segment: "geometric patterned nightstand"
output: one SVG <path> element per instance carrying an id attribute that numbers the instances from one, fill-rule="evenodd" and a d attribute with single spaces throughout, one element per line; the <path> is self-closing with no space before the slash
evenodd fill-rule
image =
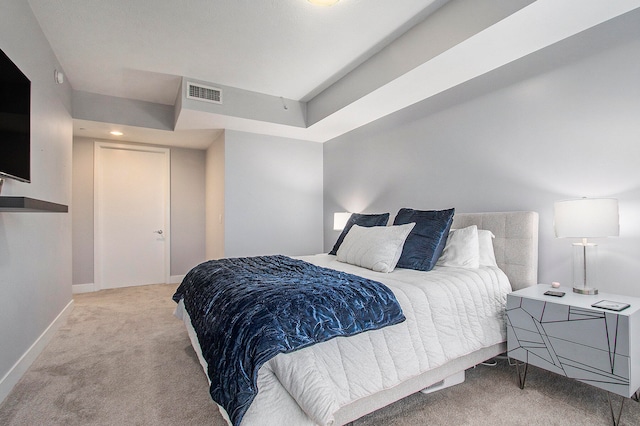
<path id="1" fill-rule="evenodd" d="M 637 400 L 637 392 L 640 387 L 640 299 L 612 294 L 585 295 L 573 293 L 572 288 L 553 289 L 548 285 L 538 285 L 510 293 L 507 297 L 507 339 L 508 357 L 591 385 L 628 398 L 633 397 Z M 602 300 L 627 303 L 631 306 L 619 312 L 596 308 L 591 305 Z M 563 297 L 548 296 L 543 294 L 546 290 L 558 290 L 566 293 Z M 524 377 L 519 377 L 521 388 L 526 378 L 526 365 Z M 616 420 L 611 406 L 615 424 Z"/>

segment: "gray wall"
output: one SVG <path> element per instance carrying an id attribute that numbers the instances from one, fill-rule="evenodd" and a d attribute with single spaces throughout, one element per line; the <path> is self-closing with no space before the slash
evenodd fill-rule
<path id="1" fill-rule="evenodd" d="M 0 401 L 4 398 L 14 376 L 13 367 L 71 301 L 71 213 L 0 213 L 0 335 Z M 30 9 L 27 0 L 3 0 L 0 15 L 0 47 L 31 80 L 31 141 L 32 183 L 28 184 L 6 180 L 1 195 L 26 196 L 69 205 L 71 200 L 72 126 L 70 111 L 71 90 L 68 84 L 56 85 L 53 78 L 54 69 L 62 70 Z"/>
<path id="2" fill-rule="evenodd" d="M 206 259 L 218 259 L 224 257 L 224 233 L 225 185 L 225 133 L 222 133 L 212 144 L 207 151 L 206 156 L 206 228 L 205 232 L 206 238 Z"/>
<path id="3" fill-rule="evenodd" d="M 324 249 L 329 250 L 337 237 L 331 222 L 335 211 L 372 212 L 390 211 L 393 217 L 400 207 L 431 209 L 454 207 L 460 212 L 532 210 L 540 213 L 539 278 L 541 282 L 559 281 L 571 286 L 572 239 L 555 239 L 553 231 L 553 203 L 557 200 L 585 196 L 609 196 L 618 198 L 620 205 L 620 238 L 599 239 L 600 290 L 640 296 L 636 278 L 640 273 L 640 107 L 640 12 L 635 12 L 604 24 L 491 73 L 324 144 Z"/>
<path id="4" fill-rule="evenodd" d="M 73 203 L 71 210 L 73 217 L 72 231 L 73 251 L 73 284 L 94 284 L 94 152 L 94 141 L 89 139 L 74 138 L 73 145 L 73 170 L 72 177 Z"/>
<path id="5" fill-rule="evenodd" d="M 203 231 L 205 227 L 205 151 L 179 148 L 171 148 L 171 276 L 182 276 L 191 268 L 205 259 L 205 236 Z M 93 193 L 94 139 L 82 138 L 74 138 L 73 143 L 73 263 L 73 284 L 94 284 L 94 230 Z"/>
<path id="6" fill-rule="evenodd" d="M 205 151 L 190 149 L 171 148 L 171 275 L 176 276 L 185 274 L 193 267 L 205 260 L 205 189 L 205 166 L 206 162 Z"/>
<path id="7" fill-rule="evenodd" d="M 300 255 L 319 253 L 322 249 L 322 197 L 323 183 L 322 179 L 323 147 L 318 143 L 226 130 L 225 134 L 224 231 L 224 255 L 229 257 L 271 254 Z"/>

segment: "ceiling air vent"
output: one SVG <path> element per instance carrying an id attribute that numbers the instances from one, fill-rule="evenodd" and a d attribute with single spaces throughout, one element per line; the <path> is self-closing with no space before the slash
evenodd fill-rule
<path id="1" fill-rule="evenodd" d="M 187 85 L 187 99 L 194 99 L 217 104 L 222 104 L 222 93 L 221 89 L 197 84 L 188 82 Z"/>

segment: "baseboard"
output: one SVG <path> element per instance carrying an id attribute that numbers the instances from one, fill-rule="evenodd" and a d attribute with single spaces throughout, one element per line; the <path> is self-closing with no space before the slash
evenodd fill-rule
<path id="1" fill-rule="evenodd" d="M 73 299 L 66 306 L 47 328 L 13 366 L 0 381 L 0 404 L 8 396 L 10 392 L 31 365 L 44 349 L 51 340 L 60 326 L 64 324 L 68 316 L 73 309 Z"/>
<path id="2" fill-rule="evenodd" d="M 93 292 L 97 291 L 97 286 L 93 283 L 88 283 L 86 284 L 73 284 L 72 287 L 72 293 L 75 294 L 79 294 L 84 293 Z"/>
<path id="3" fill-rule="evenodd" d="M 75 294 L 94 292 L 99 290 L 97 286 L 93 283 L 88 283 L 86 284 L 76 284 L 72 285 L 72 293 Z M 173 275 L 175 276 L 170 276 L 168 284 L 180 284 L 182 281 L 185 275 Z"/>
<path id="4" fill-rule="evenodd" d="M 184 275 L 172 275 L 174 276 L 170 276 L 170 279 L 169 284 L 180 284 L 184 278 L 186 276 Z"/>

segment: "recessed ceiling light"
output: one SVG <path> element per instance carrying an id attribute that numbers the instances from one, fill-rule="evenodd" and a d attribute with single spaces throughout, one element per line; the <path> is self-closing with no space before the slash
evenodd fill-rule
<path id="1" fill-rule="evenodd" d="M 330 6 L 338 2 L 340 0 L 308 0 L 310 3 L 318 5 L 326 6 Z"/>
<path id="2" fill-rule="evenodd" d="M 110 134 L 116 136 L 122 136 L 123 134 L 123 132 L 117 131 L 111 131 Z"/>

